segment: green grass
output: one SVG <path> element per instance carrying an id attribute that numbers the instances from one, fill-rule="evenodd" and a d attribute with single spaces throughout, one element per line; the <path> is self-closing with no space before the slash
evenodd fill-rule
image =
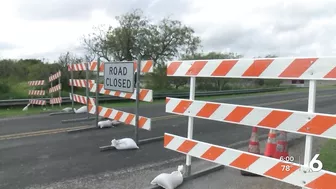
<path id="1" fill-rule="evenodd" d="M 333 172 L 336 172 L 336 141 L 335 139 L 331 139 L 327 141 L 321 149 L 320 151 L 320 155 L 318 159 L 323 162 L 323 169 L 326 170 Z"/>

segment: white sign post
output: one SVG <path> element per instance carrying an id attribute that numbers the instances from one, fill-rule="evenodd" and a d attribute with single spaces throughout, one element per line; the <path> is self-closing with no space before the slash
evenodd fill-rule
<path id="1" fill-rule="evenodd" d="M 108 63 L 104 63 L 104 89 L 107 90 L 121 91 L 122 92 L 133 93 L 134 91 L 134 62 L 106 62 Z"/>

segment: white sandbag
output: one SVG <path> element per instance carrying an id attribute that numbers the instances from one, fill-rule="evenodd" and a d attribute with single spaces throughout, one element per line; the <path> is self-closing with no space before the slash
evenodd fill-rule
<path id="1" fill-rule="evenodd" d="M 113 122 L 110 120 L 105 120 L 103 121 L 99 121 L 98 123 L 98 127 L 102 128 L 111 127 L 113 126 Z"/>
<path id="2" fill-rule="evenodd" d="M 181 166 L 179 166 L 177 171 L 172 172 L 171 174 L 163 173 L 154 178 L 151 182 L 152 185 L 157 185 L 165 189 L 174 189 L 180 185 L 182 184 L 183 180 L 183 175 L 181 171 Z"/>
<path id="3" fill-rule="evenodd" d="M 116 120 L 113 120 L 112 123 L 113 126 L 117 126 L 118 125 L 122 123 Z"/>
<path id="4" fill-rule="evenodd" d="M 65 108 L 61 111 L 67 112 L 71 112 L 72 110 L 72 108 L 71 107 L 67 107 Z"/>
<path id="5" fill-rule="evenodd" d="M 29 106 L 30 106 L 30 103 L 21 110 L 23 111 L 27 111 Z"/>
<path id="6" fill-rule="evenodd" d="M 124 138 L 119 140 L 113 139 L 111 142 L 111 146 L 112 146 L 119 150 L 132 149 L 137 149 L 139 148 L 133 139 L 129 138 Z"/>
<path id="7" fill-rule="evenodd" d="M 86 113 L 87 111 L 87 106 L 82 106 L 82 107 L 77 110 L 77 109 L 74 110 L 76 114 L 77 113 Z"/>

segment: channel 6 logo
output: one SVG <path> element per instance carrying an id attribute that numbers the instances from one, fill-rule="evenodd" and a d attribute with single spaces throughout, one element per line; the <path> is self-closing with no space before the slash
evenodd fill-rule
<path id="1" fill-rule="evenodd" d="M 318 158 L 320 154 L 316 154 L 309 163 L 309 168 L 308 172 L 316 172 L 321 171 L 323 167 L 323 163 L 319 160 L 316 158 Z"/>

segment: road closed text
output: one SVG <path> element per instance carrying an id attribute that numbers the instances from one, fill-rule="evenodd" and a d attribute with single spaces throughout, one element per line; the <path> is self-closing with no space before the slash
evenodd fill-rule
<path id="1" fill-rule="evenodd" d="M 131 80 L 129 79 L 122 79 L 118 78 L 120 79 L 114 78 L 115 79 L 107 78 L 106 79 L 105 84 L 107 85 L 105 86 L 112 87 L 127 88 L 131 88 Z"/>
<path id="2" fill-rule="evenodd" d="M 128 64 L 126 63 L 113 63 L 106 65 L 105 63 L 104 78 L 104 88 L 110 90 L 122 91 L 127 92 L 133 92 L 134 84 L 134 71 L 133 64 L 132 62 Z"/>

